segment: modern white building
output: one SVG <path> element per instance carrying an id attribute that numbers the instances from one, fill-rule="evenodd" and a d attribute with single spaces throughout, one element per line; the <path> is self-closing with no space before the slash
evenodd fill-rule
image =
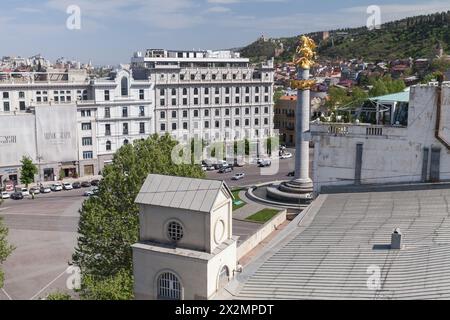
<path id="1" fill-rule="evenodd" d="M 140 225 L 139 242 L 132 246 L 133 252 L 134 286 L 135 299 L 154 300 L 158 299 L 175 300 L 205 300 L 211 298 L 235 276 L 237 267 L 237 238 L 232 235 L 232 195 L 226 184 L 221 181 L 158 175 L 151 174 L 147 178 L 135 201 L 140 207 L 139 221 Z"/>
<path id="2" fill-rule="evenodd" d="M 174 138 L 182 142 L 187 142 L 191 139 L 203 139 L 207 142 L 241 140 L 245 138 L 252 139 L 262 138 L 271 136 L 273 132 L 273 84 L 274 74 L 273 61 L 269 61 L 257 68 L 250 65 L 249 59 L 241 58 L 239 54 L 229 51 L 171 51 L 159 49 L 149 49 L 145 53 L 136 52 L 132 58 L 132 69 L 137 78 L 150 79 L 155 86 L 155 131 L 160 134 L 170 133 Z"/>
<path id="3" fill-rule="evenodd" d="M 96 175 L 110 162 L 115 151 L 124 144 L 147 137 L 154 132 L 153 90 L 150 80 L 135 80 L 129 70 L 120 70 L 103 79 L 89 77 L 85 70 L 70 69 L 64 72 L 55 70 L 43 73 L 0 73 L 0 142 L 0 176 L 0 183 L 6 180 L 19 181 L 20 159 L 25 155 L 30 157 L 40 168 L 38 180 L 51 181 L 60 176 L 62 171 L 64 176 L 75 176 Z M 28 143 L 17 143 L 25 139 Z M 71 143 L 67 143 L 66 139 L 70 139 Z"/>
<path id="4" fill-rule="evenodd" d="M 436 182 L 450 179 L 450 87 L 448 82 L 441 84 L 418 85 L 411 87 L 409 92 L 394 95 L 390 97 L 380 98 L 377 104 L 377 118 L 379 125 L 348 123 L 311 123 L 311 131 L 314 142 L 314 183 L 316 193 L 325 187 L 349 185 L 421 182 Z"/>

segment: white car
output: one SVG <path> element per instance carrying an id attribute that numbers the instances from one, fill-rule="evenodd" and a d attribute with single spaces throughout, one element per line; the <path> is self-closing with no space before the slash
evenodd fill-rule
<path id="1" fill-rule="evenodd" d="M 293 154 L 292 156 L 292 153 L 285 153 L 283 154 L 282 154 L 280 158 L 283 159 L 287 159 L 292 158 Z"/>
<path id="2" fill-rule="evenodd" d="M 66 190 L 73 190 L 73 188 L 72 184 L 68 183 L 64 183 L 63 185 L 63 189 Z"/>
<path id="3" fill-rule="evenodd" d="M 84 192 L 84 196 L 88 197 L 96 195 L 98 192 L 98 188 L 96 187 L 93 188 Z"/>
<path id="4" fill-rule="evenodd" d="M 1 192 L 1 199 L 10 199 L 10 194 L 6 192 Z"/>
<path id="5" fill-rule="evenodd" d="M 63 190 L 63 186 L 59 183 L 55 183 L 57 184 L 53 184 L 51 187 L 51 191 L 56 192 L 61 191 Z"/>
<path id="6" fill-rule="evenodd" d="M 40 191 L 40 192 L 44 194 L 51 193 L 52 191 L 50 187 L 46 186 L 41 186 Z"/>
<path id="7" fill-rule="evenodd" d="M 230 179 L 235 180 L 239 180 L 244 178 L 245 176 L 245 174 L 243 173 L 238 173 L 236 174 Z"/>
<path id="8" fill-rule="evenodd" d="M 24 197 L 26 196 L 30 196 L 29 190 L 26 188 L 22 188 L 19 190 L 17 190 L 21 192 Z"/>

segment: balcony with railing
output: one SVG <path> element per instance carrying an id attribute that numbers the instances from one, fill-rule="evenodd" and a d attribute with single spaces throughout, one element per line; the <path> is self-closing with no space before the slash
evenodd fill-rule
<path id="1" fill-rule="evenodd" d="M 403 126 L 392 126 L 380 125 L 366 124 L 344 123 L 311 123 L 310 128 L 311 134 L 314 136 L 329 136 L 342 137 L 346 136 L 353 137 L 374 137 L 372 138 L 382 137 L 386 138 L 393 137 L 403 137 L 407 135 L 407 127 Z"/>

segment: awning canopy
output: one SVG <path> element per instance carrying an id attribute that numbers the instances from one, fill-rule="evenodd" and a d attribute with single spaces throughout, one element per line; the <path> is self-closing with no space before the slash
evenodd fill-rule
<path id="1" fill-rule="evenodd" d="M 409 90 L 407 91 L 401 92 L 393 94 L 386 95 L 375 97 L 370 98 L 371 101 L 393 102 L 409 102 L 409 98 L 410 94 Z"/>

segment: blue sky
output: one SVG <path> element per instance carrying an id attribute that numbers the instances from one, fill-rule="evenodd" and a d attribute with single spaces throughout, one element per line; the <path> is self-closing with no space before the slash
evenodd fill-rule
<path id="1" fill-rule="evenodd" d="M 446 0 L 429 1 L 425 0 L 375 0 L 369 1 L 335 0 L 142 0 L 1 0 L 0 13 L 0 56 L 7 55 L 29 56 L 40 53 L 51 59 L 62 57 L 84 61 L 92 60 L 95 65 L 108 64 L 128 63 L 133 51 L 149 48 L 188 49 L 214 49 L 233 48 L 248 44 L 263 34 L 270 37 L 291 36 L 307 32 L 327 30 L 343 27 L 365 26 L 368 15 L 366 11 L 368 5 L 379 5 L 381 9 L 381 18 L 383 22 L 420 14 L 450 10 L 450 2 Z M 81 30 L 66 29 L 67 7 L 73 3 L 81 8 Z"/>

